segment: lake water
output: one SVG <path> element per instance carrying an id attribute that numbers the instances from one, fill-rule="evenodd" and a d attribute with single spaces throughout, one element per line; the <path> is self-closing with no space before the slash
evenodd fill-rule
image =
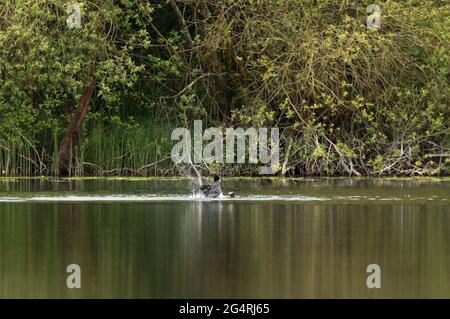
<path id="1" fill-rule="evenodd" d="M 450 180 L 423 179 L 401 180 L 377 179 L 323 179 L 295 180 L 263 179 L 225 179 L 222 184 L 224 191 L 236 191 L 236 198 L 204 199 L 190 195 L 190 181 L 177 179 L 116 180 L 98 179 L 71 180 L 21 179 L 0 179 L 0 297 L 165 298 L 404 298 L 429 297 L 450 298 Z M 66 284 L 68 264 L 78 264 L 81 268 L 81 289 L 68 289 Z M 378 264 L 381 269 L 381 289 L 369 289 L 366 284 L 368 264 Z"/>

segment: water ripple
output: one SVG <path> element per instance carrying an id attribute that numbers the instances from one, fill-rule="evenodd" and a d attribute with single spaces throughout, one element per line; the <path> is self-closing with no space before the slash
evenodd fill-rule
<path id="1" fill-rule="evenodd" d="M 414 197 L 409 195 L 405 195 L 400 197 L 390 196 L 364 196 L 360 195 L 346 196 L 314 196 L 292 195 L 244 195 L 231 198 L 227 196 L 222 196 L 218 198 L 208 198 L 198 195 L 182 195 L 178 194 L 170 195 L 146 194 L 142 195 L 120 194 L 98 195 L 69 195 L 59 196 L 48 196 L 44 195 L 25 197 L 0 197 L 0 202 L 7 202 L 11 203 L 18 202 L 156 202 L 185 201 L 189 202 L 218 201 L 293 201 L 301 202 L 316 201 L 396 201 L 422 201 L 445 200 L 435 196 L 429 197 Z"/>

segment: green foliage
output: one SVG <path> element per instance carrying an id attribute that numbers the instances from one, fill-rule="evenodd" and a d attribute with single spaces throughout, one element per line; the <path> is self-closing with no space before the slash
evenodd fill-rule
<path id="1" fill-rule="evenodd" d="M 223 0 L 216 11 L 214 23 L 210 18 L 205 32 L 201 34 L 202 50 L 206 47 L 218 49 L 224 57 L 229 50 L 228 42 L 232 42 L 232 62 L 228 72 L 234 87 L 239 87 L 234 96 L 231 123 L 258 126 L 283 125 L 285 137 L 293 137 L 295 156 L 289 159 L 297 174 L 362 174 L 442 174 L 448 165 L 444 160 L 450 151 L 449 132 L 450 111 L 449 102 L 449 40 L 449 6 L 437 1 L 389 1 L 382 3 L 382 26 L 380 30 L 367 29 L 366 24 L 366 9 L 371 1 L 320 1 L 314 2 L 278 1 L 227 2 Z M 419 159 L 420 165 L 414 163 Z"/>
<path id="2" fill-rule="evenodd" d="M 126 100 L 134 93 L 134 86 L 143 76 L 146 67 L 148 52 L 142 57 L 141 52 L 146 52 L 151 42 L 147 28 L 153 12 L 153 7 L 145 1 L 98 1 L 80 2 L 81 7 L 82 27 L 71 29 L 67 27 L 67 1 L 59 0 L 49 0 L 41 1 L 23 0 L 13 1 L 7 0 L 0 5 L 0 58 L 2 65 L 0 72 L 0 145 L 14 143 L 20 148 L 21 143 L 17 136 L 26 136 L 34 146 L 43 152 L 45 162 L 55 162 L 55 150 L 59 146 L 51 144 L 60 139 L 91 76 L 96 78 L 97 85 L 90 116 L 100 122 L 117 120 L 121 122 L 119 114 Z M 44 173 L 52 174 L 50 169 Z M 57 138 L 51 139 L 55 133 Z"/>

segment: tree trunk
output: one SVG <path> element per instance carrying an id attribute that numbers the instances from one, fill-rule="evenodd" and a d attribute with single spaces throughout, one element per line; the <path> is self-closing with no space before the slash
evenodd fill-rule
<path id="1" fill-rule="evenodd" d="M 224 119 L 230 114 L 230 109 L 232 97 L 226 77 L 226 69 L 221 61 L 218 50 L 210 49 L 205 58 L 207 68 L 215 75 L 214 87 L 211 87 L 213 97 L 217 103 Z M 178 24 L 184 37 L 188 48 L 191 49 L 195 49 L 193 40 L 182 12 L 178 6 L 176 0 L 169 0 L 169 4 L 175 15 Z M 206 20 L 212 16 L 205 0 L 200 6 L 199 10 L 202 17 Z"/>
<path id="2" fill-rule="evenodd" d="M 60 146 L 58 155 L 59 157 L 59 175 L 67 175 L 69 172 L 69 167 L 70 155 L 71 147 L 77 144 L 77 140 L 79 135 L 79 131 L 86 116 L 93 93 L 96 86 L 96 82 L 93 78 L 85 89 L 69 125 Z"/>

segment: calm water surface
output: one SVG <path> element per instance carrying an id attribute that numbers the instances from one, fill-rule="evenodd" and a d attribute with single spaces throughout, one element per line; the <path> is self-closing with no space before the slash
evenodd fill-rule
<path id="1" fill-rule="evenodd" d="M 234 199 L 206 200 L 189 195 L 191 186 L 187 180 L 154 179 L 150 180 L 48 180 L 0 179 L 0 297 L 165 298 L 397 298 L 433 297 L 450 298 L 450 181 L 438 180 L 329 179 L 305 180 L 231 179 L 223 181 L 224 191 L 234 191 L 239 195 Z M 80 265 L 82 273 L 82 289 L 67 289 L 66 284 L 66 266 L 73 263 Z M 381 289 L 368 289 L 366 285 L 366 266 L 377 263 L 381 268 Z"/>

